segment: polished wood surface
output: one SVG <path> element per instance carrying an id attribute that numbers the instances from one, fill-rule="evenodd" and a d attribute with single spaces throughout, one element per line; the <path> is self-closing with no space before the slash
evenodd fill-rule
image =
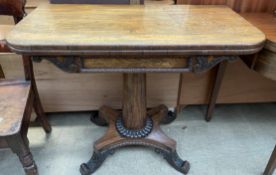
<path id="1" fill-rule="evenodd" d="M 130 129 L 137 130 L 142 129 L 145 125 L 146 120 L 148 116 L 146 114 L 146 108 L 147 110 L 146 101 L 146 74 L 124 74 L 123 77 L 124 86 L 123 84 L 124 91 L 123 94 L 123 117 L 125 126 L 129 128 Z"/>
<path id="2" fill-rule="evenodd" d="M 272 51 L 276 52 L 276 29 L 275 31 L 276 25 L 276 16 L 272 13 L 241 13 L 242 18 L 243 17 L 255 26 L 259 28 L 266 36 L 267 41 L 265 45 L 265 48 Z"/>
<path id="3" fill-rule="evenodd" d="M 226 5 L 238 12 L 272 12 L 276 7 L 276 2 L 273 0 L 177 0 L 177 4 L 187 4 L 214 5 Z"/>
<path id="4" fill-rule="evenodd" d="M 161 6 L 157 7 L 149 6 L 108 6 L 86 5 L 50 5 L 46 4 L 39 7 L 23 21 L 8 35 L 7 40 L 12 50 L 18 53 L 31 54 L 82 54 L 119 55 L 126 55 L 141 54 L 145 55 L 160 54 L 164 55 L 193 54 L 205 55 L 216 54 L 222 54 L 237 55 L 255 53 L 261 49 L 265 38 L 263 34 L 242 18 L 227 7 L 207 6 Z"/>
<path id="5" fill-rule="evenodd" d="M 243 13 L 242 16 L 250 22 L 261 30 L 262 30 L 264 34 L 265 34 L 267 39 L 264 50 L 259 53 L 253 61 L 251 67 L 258 72 L 264 76 L 273 80 L 276 80 L 276 29 L 275 31 L 276 25 L 276 16 L 271 13 Z"/>
<path id="6" fill-rule="evenodd" d="M 27 101 L 29 97 L 30 91 L 30 86 L 31 86 L 29 82 L 22 82 L 6 81 L 2 81 L 4 82 L 0 82 L 0 137 L 15 134 L 19 132 L 20 131 L 23 118 L 21 117 L 24 115 L 25 109 L 27 105 Z"/>

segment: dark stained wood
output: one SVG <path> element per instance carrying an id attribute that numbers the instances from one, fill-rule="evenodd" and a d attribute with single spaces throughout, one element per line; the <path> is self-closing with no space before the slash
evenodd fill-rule
<path id="1" fill-rule="evenodd" d="M 103 137 L 96 142 L 95 145 L 96 150 L 101 150 L 105 148 L 107 148 L 112 145 L 116 142 L 125 142 L 126 140 L 130 141 L 132 140 L 135 144 L 135 141 L 139 141 L 143 142 L 143 140 L 147 140 L 145 142 L 148 140 L 149 143 L 156 142 L 156 144 L 160 145 L 161 144 L 173 150 L 177 149 L 176 148 L 176 142 L 165 135 L 161 130 L 159 126 L 159 122 L 161 121 L 164 116 L 159 114 L 160 110 L 161 109 L 157 109 L 157 112 L 154 112 L 154 114 L 152 117 L 154 121 L 154 127 L 153 131 L 149 136 L 144 139 L 140 139 L 135 140 L 131 139 L 127 139 L 120 136 L 120 135 L 117 131 L 115 125 L 115 123 L 120 113 L 117 112 L 113 110 L 113 115 L 109 115 L 108 118 L 109 123 L 109 127 L 104 137 Z M 109 108 L 102 108 L 100 112 L 103 113 L 107 113 L 111 114 L 111 113 Z M 107 112 L 104 110 L 108 110 Z"/>
<path id="2" fill-rule="evenodd" d="M 5 75 L 1 65 L 0 63 L 0 79 L 6 78 L 5 77 Z"/>
<path id="3" fill-rule="evenodd" d="M 25 13 L 24 9 L 25 3 L 26 5 L 26 0 L 0 0 L 0 15 L 6 15 L 13 16 L 14 18 L 15 23 L 17 23 L 22 19 L 23 19 Z"/>
<path id="4" fill-rule="evenodd" d="M 51 127 L 48 121 L 44 111 L 40 100 L 39 95 L 36 84 L 34 76 L 33 68 L 33 64 L 30 57 L 28 56 L 23 56 L 23 62 L 25 74 L 26 81 L 27 80 L 31 81 L 32 91 L 34 94 L 34 99 L 33 106 L 36 113 L 39 121 L 41 122 L 42 126 L 46 133 L 50 133 L 51 131 Z"/>
<path id="5" fill-rule="evenodd" d="M 23 139 L 21 134 L 19 132 L 18 134 L 12 135 L 5 138 L 9 146 L 14 153 L 18 156 L 21 163 L 25 171 L 25 174 L 28 175 L 38 175 L 38 172 L 37 167 L 29 148 L 28 143 Z"/>
<path id="6" fill-rule="evenodd" d="M 222 6 L 165 6 L 144 6 L 110 6 L 88 5 L 54 5 L 44 4 L 39 7 L 32 13 L 10 33 L 7 38 L 10 48 L 15 52 L 20 54 L 37 55 L 104 55 L 108 56 L 141 55 L 196 55 L 241 55 L 252 54 L 259 51 L 263 46 L 265 38 L 263 34 L 230 9 Z M 80 31 L 75 33 L 72 39 L 72 31 Z M 80 27 L 84 22 L 86 27 Z M 199 35 L 202 31 L 204 31 L 204 35 Z M 74 17 L 79 15 L 79 19 Z M 67 21 L 65 26 L 63 21 Z M 81 11 L 87 13 L 78 13 Z M 103 36 L 102 33 L 108 33 Z M 106 20 L 110 18 L 114 20 Z"/>
<path id="7" fill-rule="evenodd" d="M 274 150 L 267 165 L 267 166 L 263 175 L 272 175 L 275 170 L 276 166 L 276 145 L 274 149 Z"/>
<path id="8" fill-rule="evenodd" d="M 211 121 L 213 112 L 215 107 L 216 103 L 220 90 L 221 85 L 223 80 L 225 71 L 226 69 L 227 61 L 224 61 L 218 65 L 217 68 L 217 72 L 216 70 L 214 78 L 215 77 L 211 93 L 210 94 L 209 103 L 207 111 L 205 118 L 206 121 Z"/>
<path id="9" fill-rule="evenodd" d="M 129 146 L 144 146 L 152 148 L 158 153 L 166 159 L 168 163 L 174 167 L 177 170 L 184 174 L 187 174 L 190 168 L 189 162 L 181 160 L 178 156 L 176 150 L 176 142 L 163 133 L 160 127 L 160 121 L 165 117 L 164 114 L 163 107 L 155 109 L 148 113 L 152 114 L 153 126 L 152 132 L 146 137 L 142 139 L 134 139 L 123 137 L 119 134 L 115 126 L 116 121 L 120 115 L 120 113 L 107 107 L 102 107 L 100 113 L 104 114 L 108 119 L 109 126 L 107 131 L 104 136 L 95 142 L 94 149 L 94 155 L 88 163 L 82 164 L 80 170 L 83 175 L 87 174 L 91 174 L 95 172 L 101 165 L 108 155 L 114 153 L 114 151 L 122 147 Z"/>
<path id="10" fill-rule="evenodd" d="M 146 105 L 146 74 L 124 74 L 124 79 L 123 106 L 123 117 L 125 126 L 130 129 L 136 130 L 141 129 L 145 126 L 146 118 L 147 118 L 146 111 L 147 106 Z"/>

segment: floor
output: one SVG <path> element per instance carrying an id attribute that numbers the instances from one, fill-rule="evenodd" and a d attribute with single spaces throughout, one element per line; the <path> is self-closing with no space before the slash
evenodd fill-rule
<path id="1" fill-rule="evenodd" d="M 207 123 L 202 119 L 206 108 L 205 106 L 192 106 L 185 108 L 174 123 L 162 127 L 167 134 L 177 140 L 178 153 L 184 158 L 190 161 L 191 165 L 190 175 L 260 175 L 264 169 L 276 142 L 276 103 L 272 104 L 230 105 L 221 105 L 217 106 L 212 122 Z M 89 121 L 89 113 L 65 113 L 50 115 L 50 121 L 53 127 L 52 135 L 46 136 L 40 127 L 34 127 L 30 128 L 29 137 L 33 154 L 39 168 L 40 175 L 74 175 L 79 174 L 79 166 L 83 161 L 87 161 L 90 157 L 92 153 L 92 143 L 104 133 L 105 128 L 96 126 Z M 116 175 L 175 175 L 180 174 L 172 168 L 159 156 L 149 149 L 144 149 L 140 147 L 134 147 L 119 150 L 112 156 L 108 158 L 101 168 L 94 174 L 99 175 L 105 175 L 109 174 Z M 2 150 L 0 153 L 0 175 L 19 175 L 24 174 L 17 158 L 10 150 Z"/>

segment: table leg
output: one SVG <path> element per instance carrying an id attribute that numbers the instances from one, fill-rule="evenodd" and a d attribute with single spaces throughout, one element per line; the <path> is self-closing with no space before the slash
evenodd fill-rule
<path id="1" fill-rule="evenodd" d="M 222 61 L 218 66 L 216 72 L 214 84 L 211 91 L 210 96 L 209 103 L 207 111 L 205 118 L 205 119 L 207 122 L 211 121 L 213 113 L 216 103 L 220 90 L 221 85 L 224 77 L 225 70 L 227 65 L 227 61 Z"/>
<path id="2" fill-rule="evenodd" d="M 124 86 L 123 109 L 122 113 L 105 106 L 100 109 L 99 117 L 108 121 L 109 126 L 104 136 L 95 142 L 93 157 L 86 163 L 81 165 L 80 169 L 81 175 L 89 175 L 95 172 L 109 155 L 113 154 L 116 149 L 127 146 L 133 145 L 150 147 L 160 154 L 166 159 L 168 163 L 181 173 L 186 174 L 188 173 L 190 166 L 188 162 L 180 159 L 176 151 L 176 142 L 164 134 L 160 127 L 160 123 L 168 114 L 168 110 L 166 106 L 162 105 L 147 112 L 146 109 L 146 74 L 140 74 L 124 74 Z"/>

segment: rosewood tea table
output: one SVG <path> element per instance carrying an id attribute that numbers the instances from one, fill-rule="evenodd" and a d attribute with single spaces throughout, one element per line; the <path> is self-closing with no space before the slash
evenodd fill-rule
<path id="1" fill-rule="evenodd" d="M 175 141 L 167 136 L 160 128 L 160 121 L 167 118 L 168 110 L 166 106 L 162 105 L 148 111 L 146 109 L 146 72 L 170 72 L 174 73 L 189 72 L 200 73 L 208 70 L 220 63 L 235 60 L 241 55 L 253 54 L 262 49 L 265 39 L 264 34 L 243 19 L 229 8 L 222 6 L 135 6 L 126 6 L 74 5 L 54 5 L 46 4 L 39 7 L 19 24 L 15 28 L 7 37 L 7 41 L 11 50 L 19 54 L 31 57 L 37 61 L 45 59 L 51 62 L 64 71 L 74 73 L 81 73 L 122 72 L 124 77 L 123 110 L 119 112 L 106 106 L 101 108 L 99 114 L 100 119 L 107 122 L 109 126 L 104 136 L 95 142 L 93 157 L 86 163 L 81 165 L 80 170 L 83 175 L 94 173 L 101 165 L 106 158 L 118 148 L 133 145 L 150 147 L 163 156 L 175 169 L 184 174 L 188 173 L 190 166 L 188 161 L 183 161 L 177 154 Z"/>

